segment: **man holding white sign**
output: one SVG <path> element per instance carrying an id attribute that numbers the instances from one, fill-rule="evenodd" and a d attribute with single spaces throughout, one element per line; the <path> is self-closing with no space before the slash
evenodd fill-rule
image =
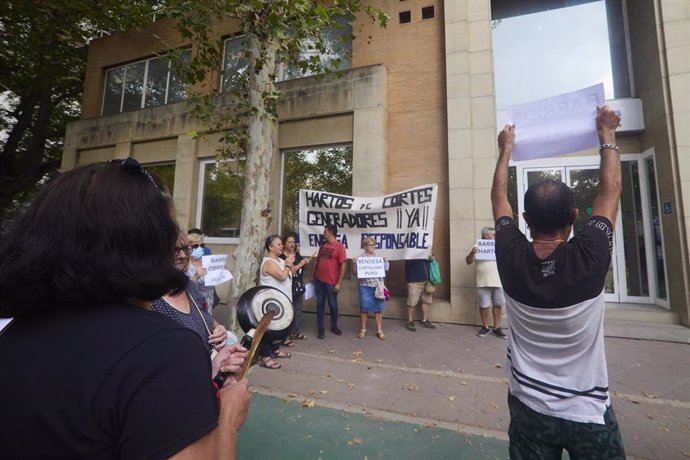
<path id="1" fill-rule="evenodd" d="M 596 122 L 600 145 L 599 189 L 593 202 L 591 216 L 573 238 L 569 237 L 578 214 L 573 190 L 561 182 L 547 179 L 530 186 L 525 194 L 523 217 L 529 226 L 533 240 L 529 241 L 514 223 L 512 208 L 508 199 L 508 167 L 515 138 L 515 126 L 507 125 L 498 137 L 500 152 L 494 175 L 491 198 L 496 227 L 496 245 L 497 265 L 505 293 L 506 307 L 511 317 L 507 362 L 509 381 L 508 403 L 511 419 L 509 428 L 510 458 L 560 458 L 563 448 L 568 451 L 570 458 L 625 459 L 621 435 L 610 397 L 604 337 L 605 284 L 613 248 L 614 229 L 622 186 L 620 158 L 615 133 L 621 117 L 605 106 L 597 109 Z"/>
<path id="2" fill-rule="evenodd" d="M 376 243 L 374 239 L 370 237 L 363 238 L 361 245 L 364 251 L 360 256 L 353 258 L 353 273 L 358 276 L 358 287 L 360 306 L 360 315 L 361 327 L 357 337 L 361 339 L 365 337 L 366 333 L 366 325 L 369 313 L 374 313 L 377 330 L 376 335 L 381 340 L 385 340 L 385 336 L 382 329 L 382 316 L 384 309 L 385 294 L 384 291 L 385 287 L 383 283 L 384 282 L 385 274 L 389 267 L 389 262 L 382 257 L 377 257 L 375 253 Z"/>
<path id="3" fill-rule="evenodd" d="M 466 262 L 469 266 L 476 261 L 475 267 L 476 281 L 482 326 L 477 335 L 482 338 L 492 333 L 503 340 L 508 336 L 501 330 L 502 309 L 505 302 L 503 291 L 499 276 L 495 258 L 495 229 L 490 227 L 484 227 L 481 231 L 481 238 L 466 256 Z M 493 319 L 493 331 L 489 326 L 489 307 L 492 307 Z"/>

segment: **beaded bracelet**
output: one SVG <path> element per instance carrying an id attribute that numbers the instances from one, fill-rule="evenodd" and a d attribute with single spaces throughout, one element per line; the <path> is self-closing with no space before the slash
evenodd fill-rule
<path id="1" fill-rule="evenodd" d="M 614 150 L 619 153 L 620 153 L 618 145 L 605 143 L 600 145 L 600 150 L 599 148 L 600 153 L 605 149 L 609 149 Z"/>

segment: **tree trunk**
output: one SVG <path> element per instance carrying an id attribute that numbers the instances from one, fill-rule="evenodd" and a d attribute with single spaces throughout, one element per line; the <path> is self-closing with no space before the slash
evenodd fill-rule
<path id="1" fill-rule="evenodd" d="M 240 241 L 235 253 L 234 277 L 230 286 L 226 324 L 229 329 L 237 329 L 237 301 L 240 295 L 248 289 L 258 284 L 258 271 L 263 250 L 263 246 L 272 217 L 272 212 L 270 203 L 271 175 L 274 153 L 274 138 L 276 123 L 267 109 L 262 92 L 275 91 L 275 84 L 271 76 L 275 72 L 276 58 L 276 50 L 274 45 L 265 43 L 261 44 L 255 36 L 247 34 L 247 45 L 251 55 L 249 90 L 250 94 L 250 104 L 254 108 L 249 120 L 249 138 L 246 151 L 246 171 L 240 229 Z M 261 70 L 257 73 L 254 66 L 259 56 L 264 60 Z"/>

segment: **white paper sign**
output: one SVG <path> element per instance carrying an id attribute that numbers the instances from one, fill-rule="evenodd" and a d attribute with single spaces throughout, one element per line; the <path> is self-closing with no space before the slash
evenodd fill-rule
<path id="1" fill-rule="evenodd" d="M 13 318 L 0 318 L 0 332 L 1 332 L 9 325 Z"/>
<path id="2" fill-rule="evenodd" d="M 312 282 L 310 282 L 305 284 L 305 288 L 304 299 L 307 300 L 312 299 L 315 295 L 315 290 L 314 286 Z"/>
<path id="3" fill-rule="evenodd" d="M 222 254 L 218 255 L 212 255 L 202 256 L 202 265 L 207 271 L 206 275 L 204 275 L 204 286 L 215 286 L 230 281 L 233 277 L 232 275 L 225 267 L 229 255 Z"/>
<path id="4" fill-rule="evenodd" d="M 516 125 L 512 159 L 518 161 L 555 156 L 600 146 L 596 126 L 596 106 L 604 104 L 604 85 L 600 84 L 569 93 L 528 103 L 516 105 L 507 108 L 509 123 Z"/>
<path id="5" fill-rule="evenodd" d="M 495 260 L 495 240 L 481 239 L 476 240 L 477 251 L 475 254 L 475 260 Z"/>
<path id="6" fill-rule="evenodd" d="M 372 237 L 376 243 L 376 252 L 390 260 L 417 259 L 428 259 L 433 241 L 435 210 L 438 191 L 437 184 L 429 184 L 388 195 L 375 197 L 355 197 L 311 190 L 299 190 L 299 229 L 302 252 L 316 252 L 323 241 L 324 225 L 334 224 L 338 230 L 337 239 L 345 246 L 348 258 L 353 258 L 360 253 L 360 243 L 364 237 Z"/>
<path id="7" fill-rule="evenodd" d="M 385 263 L 383 257 L 359 257 L 357 260 L 357 272 L 358 278 L 381 278 L 385 277 Z"/>

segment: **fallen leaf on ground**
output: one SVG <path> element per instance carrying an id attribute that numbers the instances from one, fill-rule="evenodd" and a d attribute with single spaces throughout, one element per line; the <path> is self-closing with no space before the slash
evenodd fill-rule
<path id="1" fill-rule="evenodd" d="M 466 444 L 471 446 L 472 444 L 471 440 L 466 438 L 464 441 L 465 443 Z"/>
<path id="2" fill-rule="evenodd" d="M 683 456 L 688 457 L 690 457 L 690 452 L 686 451 L 682 451 Z"/>
<path id="3" fill-rule="evenodd" d="M 358 445 L 362 443 L 362 439 L 358 437 L 354 437 L 351 441 L 348 441 L 348 445 Z"/>
<path id="4" fill-rule="evenodd" d="M 460 384 L 463 385 L 467 385 L 467 382 L 465 381 L 461 381 Z"/>
<path id="5" fill-rule="evenodd" d="M 336 352 L 336 350 L 334 349 L 330 349 L 326 351 L 330 354 L 335 354 Z"/>
<path id="6" fill-rule="evenodd" d="M 323 394 L 327 394 L 328 392 L 328 390 L 320 390 L 320 393 Z"/>
<path id="7" fill-rule="evenodd" d="M 302 407 L 313 408 L 315 404 L 314 400 L 307 399 L 302 402 Z"/>
<path id="8" fill-rule="evenodd" d="M 351 428 L 348 426 L 347 425 L 344 429 L 344 431 L 350 431 Z"/>
<path id="9" fill-rule="evenodd" d="M 286 396 L 289 398 L 296 398 L 298 395 L 294 393 L 290 393 Z"/>
<path id="10" fill-rule="evenodd" d="M 336 379 L 336 383 L 337 382 L 341 383 L 345 381 L 344 379 Z"/>
<path id="11" fill-rule="evenodd" d="M 501 368 L 503 367 L 502 364 L 499 363 L 495 363 L 494 366 L 496 368 Z"/>
<path id="12" fill-rule="evenodd" d="M 353 383 L 349 383 L 347 384 L 350 389 L 351 389 L 356 385 Z"/>
<path id="13" fill-rule="evenodd" d="M 456 396 L 452 395 L 448 397 L 449 400 L 454 401 L 456 398 Z"/>
<path id="14" fill-rule="evenodd" d="M 360 356 L 362 355 L 362 351 L 360 350 L 355 350 L 357 351 L 353 351 L 352 354 L 354 356 Z"/>
<path id="15" fill-rule="evenodd" d="M 646 392 L 642 394 L 648 398 L 653 399 L 658 398 L 658 396 L 653 394 L 647 393 Z"/>
<path id="16" fill-rule="evenodd" d="M 316 393 L 315 390 L 309 390 L 308 394 L 310 395 L 314 395 Z"/>

